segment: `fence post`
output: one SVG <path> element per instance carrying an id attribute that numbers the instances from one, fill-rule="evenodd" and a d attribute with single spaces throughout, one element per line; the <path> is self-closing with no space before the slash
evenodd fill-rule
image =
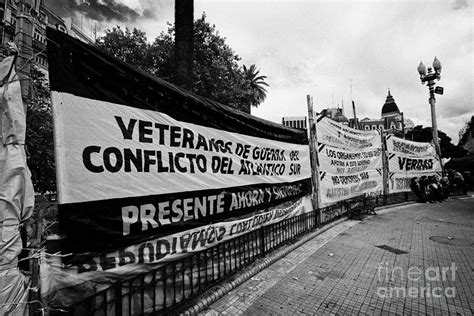
<path id="1" fill-rule="evenodd" d="M 261 255 L 263 256 L 265 253 L 265 234 L 264 230 L 265 226 L 263 226 L 259 229 L 260 245 Z"/>
<path id="2" fill-rule="evenodd" d="M 119 283 L 115 285 L 114 291 L 115 307 L 115 315 L 117 316 L 121 316 L 122 314 L 122 285 L 120 281 Z"/>
<path id="3" fill-rule="evenodd" d="M 382 128 L 381 133 L 381 137 L 382 157 L 382 163 L 383 183 L 383 205 L 387 205 L 388 185 L 389 178 L 388 169 L 388 161 L 386 153 L 386 143 L 384 135 L 384 131 Z"/>
<path id="4" fill-rule="evenodd" d="M 32 258 L 31 261 L 31 273 L 32 271 L 29 299 L 31 301 L 37 301 L 42 302 L 40 294 L 40 279 L 39 262 L 39 258 Z M 31 244 L 38 252 L 41 247 L 42 238 L 43 232 L 43 207 L 38 207 L 38 217 L 36 225 L 36 230 L 34 238 Z M 38 308 L 42 306 L 38 303 L 34 303 L 29 305 L 29 315 L 37 315 Z"/>
<path id="5" fill-rule="evenodd" d="M 317 138 L 316 121 L 314 120 L 313 103 L 313 98 L 309 95 L 307 95 L 308 119 L 308 123 L 310 138 L 309 142 L 310 156 L 311 167 L 312 181 L 312 199 L 313 209 L 316 213 L 316 225 L 318 226 L 320 223 L 320 196 L 319 173 L 318 146 L 317 142 Z"/>

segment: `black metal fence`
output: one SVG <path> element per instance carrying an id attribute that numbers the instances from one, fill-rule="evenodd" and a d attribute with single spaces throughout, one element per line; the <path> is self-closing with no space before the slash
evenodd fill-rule
<path id="1" fill-rule="evenodd" d="M 142 274 L 121 282 L 86 299 L 67 308 L 69 315 L 138 315 L 172 313 L 181 305 L 200 294 L 222 279 L 231 275 L 273 250 L 290 241 L 316 228 L 344 215 L 347 211 L 348 203 L 345 201 L 314 211 L 296 216 L 271 225 L 266 226 L 205 250 L 162 266 L 153 271 Z M 362 203 L 377 206 L 394 204 L 417 199 L 412 193 L 399 193 L 386 196 L 365 197 Z"/>

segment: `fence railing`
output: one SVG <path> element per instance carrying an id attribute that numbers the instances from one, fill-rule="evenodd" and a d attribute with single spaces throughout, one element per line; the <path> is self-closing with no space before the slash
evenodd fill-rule
<path id="1" fill-rule="evenodd" d="M 175 313 L 178 307 L 192 299 L 224 278 L 233 274 L 268 253 L 314 229 L 344 215 L 347 211 L 348 202 L 344 201 L 327 207 L 293 217 L 271 225 L 265 226 L 208 249 L 164 265 L 153 271 L 142 274 L 121 282 L 84 300 L 66 308 L 70 315 L 136 315 Z M 408 192 L 382 196 L 368 197 L 364 199 L 364 203 L 379 206 L 394 204 L 417 199 L 414 195 Z"/>

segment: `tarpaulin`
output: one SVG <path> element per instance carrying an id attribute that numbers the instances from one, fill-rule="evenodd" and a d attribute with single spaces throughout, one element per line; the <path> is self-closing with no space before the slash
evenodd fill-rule
<path id="1" fill-rule="evenodd" d="M 27 311 L 25 301 L 28 297 L 27 280 L 20 272 L 17 267 L 18 257 L 22 249 L 22 243 L 20 235 L 21 224 L 31 216 L 34 205 L 34 193 L 30 173 L 27 167 L 24 149 L 26 123 L 25 110 L 22 103 L 20 82 L 14 68 L 15 57 L 11 56 L 4 59 L 0 64 L 0 80 L 2 80 L 0 90 L 0 126 L 2 142 L 0 149 L 0 314 L 21 315 Z"/>

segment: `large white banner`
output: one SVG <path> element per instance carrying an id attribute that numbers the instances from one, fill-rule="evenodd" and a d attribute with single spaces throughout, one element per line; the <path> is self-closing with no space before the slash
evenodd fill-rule
<path id="1" fill-rule="evenodd" d="M 160 112 L 139 109 L 52 91 L 52 104 L 62 104 L 53 108 L 57 133 L 58 191 L 60 203 L 72 203 L 108 199 L 210 189 L 266 183 L 292 182 L 311 177 L 308 146 L 275 141 L 238 134 L 178 121 Z"/>
<path id="2" fill-rule="evenodd" d="M 104 249 L 139 241 L 142 237 L 158 233 L 164 235 L 258 210 L 307 194 L 310 190 L 310 176 L 309 147 L 303 144 L 285 142 L 250 136 L 176 120 L 163 113 L 52 91 L 52 98 L 55 123 L 58 185 L 60 208 L 60 219 L 70 238 L 72 249 L 91 249 L 91 241 L 83 238 L 84 234 L 99 241 L 92 244 Z"/>
<path id="3" fill-rule="evenodd" d="M 350 148 L 354 149 L 371 148 L 381 148 L 381 138 L 380 131 L 376 130 L 367 131 L 354 129 L 332 120 L 326 117 L 317 116 L 317 124 L 316 122 L 318 143 L 320 143 L 335 147 L 348 149 Z"/>
<path id="4" fill-rule="evenodd" d="M 347 199 L 362 195 L 375 195 L 382 194 L 383 187 L 382 182 L 382 145 L 380 132 L 376 130 L 366 131 L 357 130 L 346 126 L 325 117 L 317 116 L 317 125 L 318 153 L 320 172 L 320 192 L 322 205 L 325 206 Z"/>

